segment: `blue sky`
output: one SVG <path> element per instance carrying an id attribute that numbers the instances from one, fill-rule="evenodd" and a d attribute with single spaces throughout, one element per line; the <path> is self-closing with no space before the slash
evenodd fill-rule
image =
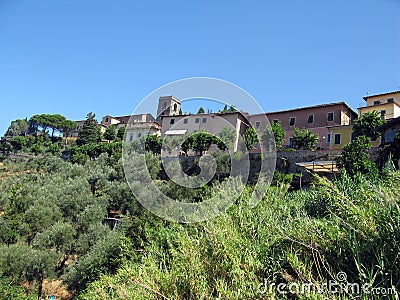
<path id="1" fill-rule="evenodd" d="M 28 117 L 38 113 L 59 113 L 71 119 L 83 119 L 90 110 L 98 116 L 130 114 L 141 99 L 155 89 L 171 81 L 194 76 L 215 77 L 229 81 L 247 90 L 261 105 L 265 111 L 270 111 L 337 101 L 347 101 L 355 110 L 362 102 L 367 91 L 371 94 L 395 90 L 400 86 L 400 47 L 399 0 L 269 1 L 166 1 L 39 0 L 0 0 L 0 136 L 4 133 L 11 120 Z M 156 107 L 148 109 L 154 114 Z"/>

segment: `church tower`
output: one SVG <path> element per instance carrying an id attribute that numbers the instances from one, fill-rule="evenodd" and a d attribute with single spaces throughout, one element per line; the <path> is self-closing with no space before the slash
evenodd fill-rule
<path id="1" fill-rule="evenodd" d="M 159 99 L 157 113 L 157 119 L 159 119 L 163 116 L 168 116 L 179 115 L 180 110 L 181 106 L 180 104 L 180 100 L 171 95 L 172 96 L 160 96 Z"/>

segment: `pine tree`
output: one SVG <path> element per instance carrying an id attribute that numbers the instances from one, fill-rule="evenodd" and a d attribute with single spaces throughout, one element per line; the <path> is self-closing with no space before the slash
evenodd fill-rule
<path id="1" fill-rule="evenodd" d="M 87 115 L 87 118 L 83 125 L 83 126 L 81 130 L 78 134 L 78 138 L 76 142 L 78 146 L 80 146 L 86 144 L 95 143 L 99 142 L 101 138 L 100 129 L 98 126 L 97 119 L 96 121 L 95 116 L 96 115 L 91 112 Z"/>

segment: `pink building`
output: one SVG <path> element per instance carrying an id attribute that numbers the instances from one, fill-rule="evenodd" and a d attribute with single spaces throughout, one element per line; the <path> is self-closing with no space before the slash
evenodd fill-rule
<path id="1" fill-rule="evenodd" d="M 265 120 L 264 116 L 267 116 L 270 123 L 280 121 L 284 130 L 286 131 L 286 136 L 283 145 L 285 147 L 292 147 L 292 138 L 295 128 L 301 129 L 306 128 L 316 133 L 319 137 L 319 141 L 316 147 L 325 148 L 329 148 L 330 144 L 330 139 L 328 127 L 340 125 L 347 125 L 352 124 L 353 120 L 357 117 L 357 113 L 351 109 L 351 107 L 344 102 L 339 102 L 333 103 L 312 106 L 262 114 L 249 115 L 248 117 L 252 126 L 261 130 L 266 128 Z"/>

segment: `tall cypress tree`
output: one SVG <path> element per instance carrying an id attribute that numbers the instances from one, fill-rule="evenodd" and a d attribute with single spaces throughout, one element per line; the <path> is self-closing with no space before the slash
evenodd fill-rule
<path id="1" fill-rule="evenodd" d="M 78 134 L 78 138 L 76 142 L 78 146 L 91 143 L 96 143 L 100 141 L 101 137 L 100 129 L 98 125 L 96 118 L 95 120 L 95 116 L 96 115 L 91 112 L 87 115 L 87 118 Z"/>

